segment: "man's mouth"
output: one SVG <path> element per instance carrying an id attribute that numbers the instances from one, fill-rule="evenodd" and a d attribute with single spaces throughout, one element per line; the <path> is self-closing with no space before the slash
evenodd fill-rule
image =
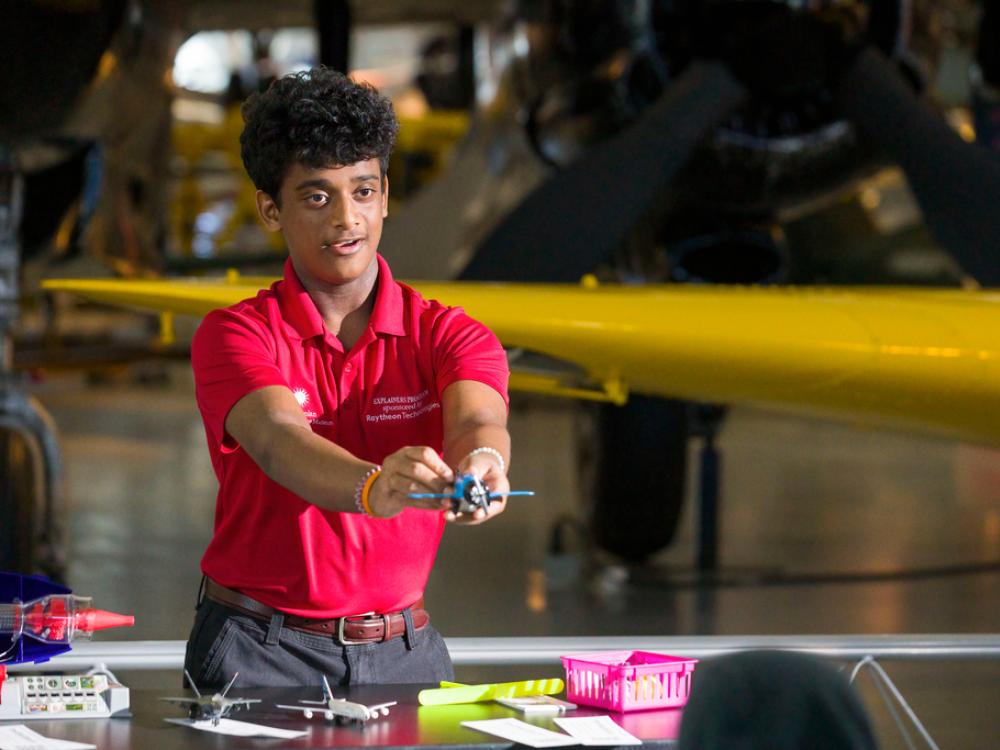
<path id="1" fill-rule="evenodd" d="M 329 242 L 322 245 L 322 249 L 330 249 L 336 252 L 346 254 L 352 252 L 357 249 L 363 240 L 361 237 L 354 237 L 339 240 L 335 242 Z"/>

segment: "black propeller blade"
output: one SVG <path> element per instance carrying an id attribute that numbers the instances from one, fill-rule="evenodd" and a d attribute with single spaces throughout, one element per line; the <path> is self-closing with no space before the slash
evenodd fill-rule
<path id="1" fill-rule="evenodd" d="M 657 101 L 636 122 L 541 184 L 515 209 L 483 243 L 460 277 L 465 280 L 544 281 L 576 281 L 608 257 L 633 226 L 645 215 L 661 192 L 670 184 L 708 134 L 749 96 L 746 90 L 720 62 L 698 62 L 687 68 Z"/>
<path id="2" fill-rule="evenodd" d="M 964 142 L 944 120 L 916 95 L 891 62 L 876 50 L 869 48 L 862 53 L 855 64 L 844 76 L 838 89 L 838 101 L 841 111 L 855 123 L 862 137 L 892 157 L 902 168 L 921 208 L 930 231 L 965 270 L 984 286 L 1000 286 L 1000 156 L 981 146 Z"/>

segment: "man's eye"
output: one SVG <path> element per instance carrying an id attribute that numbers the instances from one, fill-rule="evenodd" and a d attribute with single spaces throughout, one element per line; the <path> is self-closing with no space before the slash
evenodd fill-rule
<path id="1" fill-rule="evenodd" d="M 317 205 L 322 205 L 326 203 L 327 197 L 323 194 L 312 194 L 307 197 L 307 202 Z"/>
<path id="2" fill-rule="evenodd" d="M 357 191 L 359 196 L 363 198 L 369 197 L 375 193 L 374 189 L 370 187 L 363 187 Z"/>

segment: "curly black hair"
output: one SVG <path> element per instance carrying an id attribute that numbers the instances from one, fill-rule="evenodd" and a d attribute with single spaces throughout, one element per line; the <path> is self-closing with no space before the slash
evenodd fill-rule
<path id="1" fill-rule="evenodd" d="M 296 162 L 313 169 L 335 166 L 345 166 L 373 158 L 379 158 L 382 174 L 386 172 L 398 129 L 398 123 L 390 101 L 369 84 L 355 82 L 338 72 L 323 66 L 277 79 L 265 91 L 252 94 L 242 105 L 244 128 L 240 137 L 242 161 L 255 186 L 278 202 L 281 183 L 289 168 Z"/>

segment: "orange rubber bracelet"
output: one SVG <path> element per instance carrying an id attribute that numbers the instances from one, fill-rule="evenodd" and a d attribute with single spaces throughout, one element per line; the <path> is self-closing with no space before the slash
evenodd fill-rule
<path id="1" fill-rule="evenodd" d="M 380 476 L 381 472 L 380 470 L 375 470 L 366 480 L 363 487 L 361 495 L 361 504 L 366 515 L 370 517 L 378 517 L 374 513 L 370 505 L 369 498 L 370 491 L 376 479 Z"/>

